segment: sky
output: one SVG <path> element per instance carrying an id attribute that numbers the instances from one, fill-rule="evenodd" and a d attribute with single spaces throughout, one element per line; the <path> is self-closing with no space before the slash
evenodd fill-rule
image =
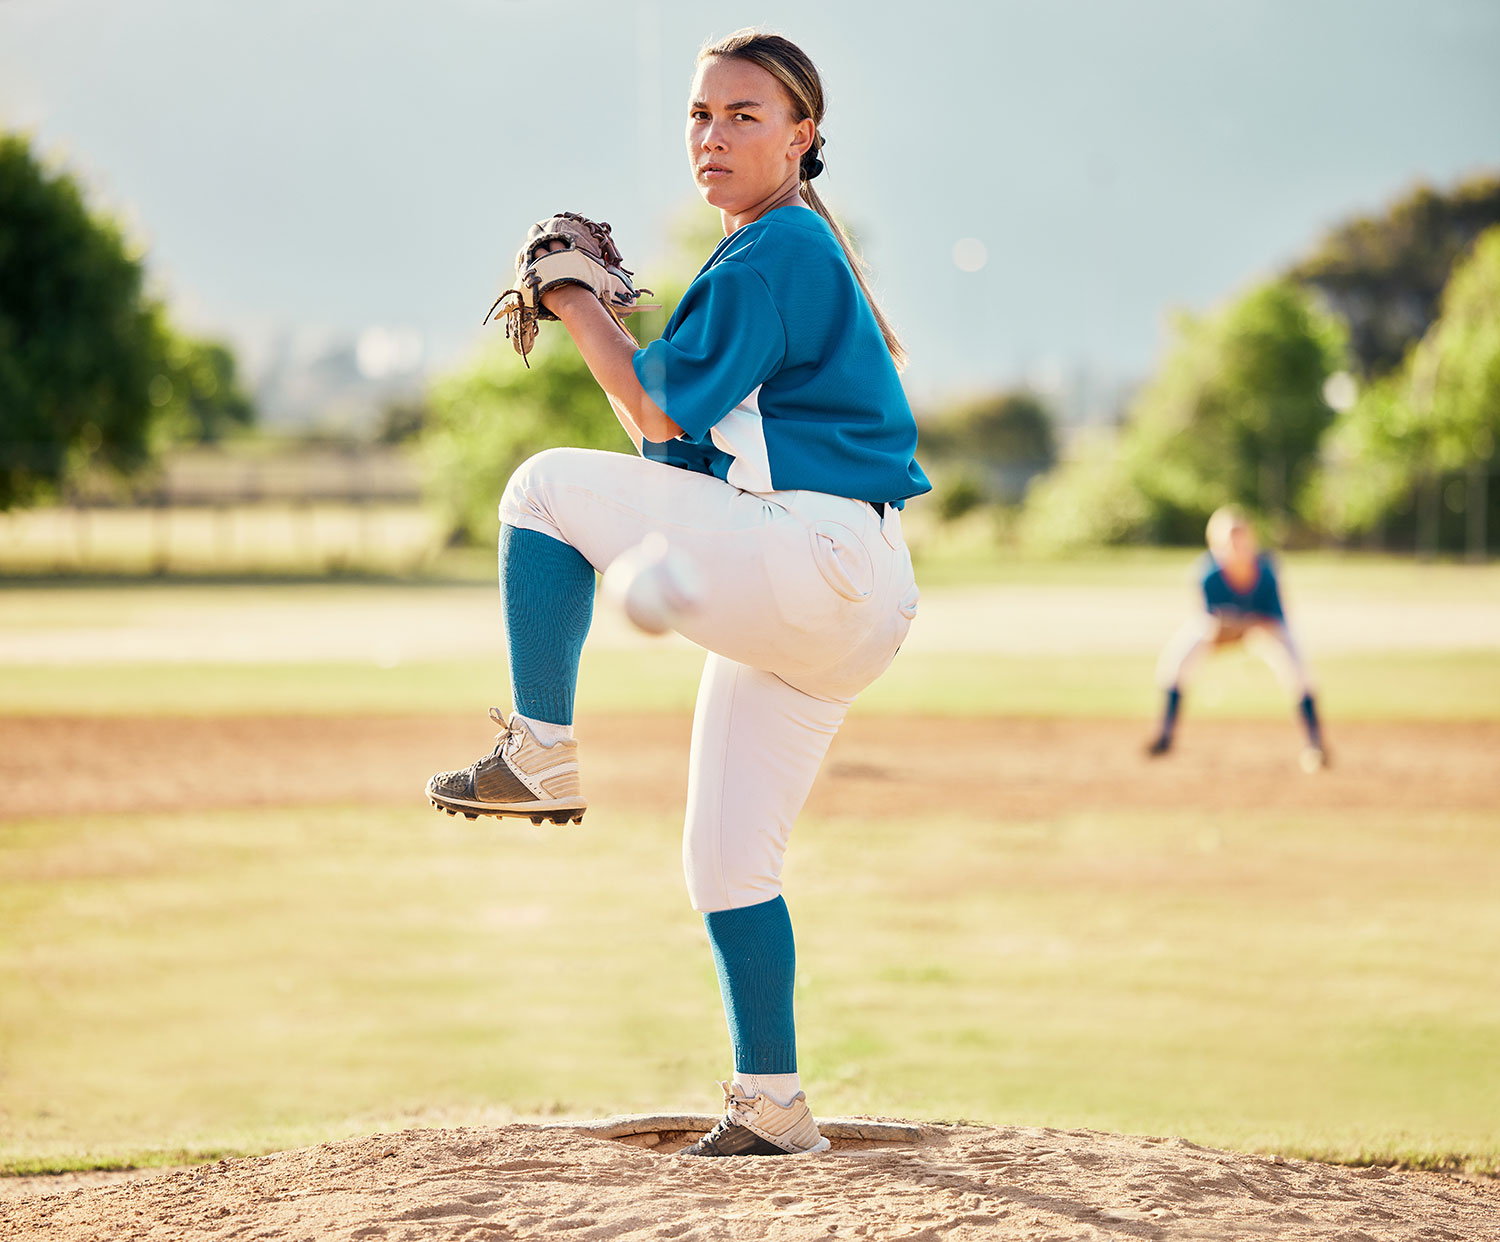
<path id="1" fill-rule="evenodd" d="M 918 400 L 970 392 L 1065 368 L 1140 376 L 1159 355 L 1172 308 L 1206 308 L 1291 261 L 1348 214 L 1377 210 L 1421 179 L 1440 186 L 1500 164 L 1500 8 L 1493 0 L 1004 0 L 687 2 L 646 0 L 0 0 L 0 126 L 22 130 L 127 223 L 181 323 L 235 341 L 253 362 L 277 335 L 331 342 L 381 328 L 392 341 L 420 340 L 429 368 L 451 367 L 497 334 L 479 327 L 529 222 L 563 208 L 608 220 L 643 284 L 668 252 L 672 222 L 699 211 L 681 136 L 694 56 L 702 41 L 750 23 L 779 30 L 804 45 L 826 79 L 827 170 L 817 188 L 859 235 L 881 298 L 913 355 L 906 384 Z"/>

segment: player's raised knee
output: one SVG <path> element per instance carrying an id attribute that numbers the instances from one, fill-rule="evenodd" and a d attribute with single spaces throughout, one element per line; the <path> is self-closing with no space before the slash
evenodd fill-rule
<path id="1" fill-rule="evenodd" d="M 501 522 L 535 528 L 551 525 L 547 498 L 553 487 L 575 474 L 577 459 L 587 451 L 570 447 L 557 447 L 544 450 L 526 459 L 514 470 L 507 483 L 499 503 L 499 514 Z"/>

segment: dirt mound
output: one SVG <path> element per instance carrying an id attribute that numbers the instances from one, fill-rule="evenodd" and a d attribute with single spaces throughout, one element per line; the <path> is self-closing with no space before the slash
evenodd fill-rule
<path id="1" fill-rule="evenodd" d="M 581 1239 L 824 1239 L 833 1237 L 944 1239 L 1179 1239 L 1374 1242 L 1493 1239 L 1500 1235 L 1500 1184 L 1373 1168 L 1358 1169 L 1216 1151 L 1179 1140 L 1128 1137 L 1085 1131 L 924 1125 L 894 1142 L 851 1133 L 821 1157 L 709 1160 L 674 1156 L 648 1133 L 611 1138 L 596 1128 L 513 1125 L 498 1128 L 409 1131 L 218 1163 L 107 1185 L 61 1188 L 28 1178 L 24 1196 L 0 1201 L 0 1236 L 66 1242 L 111 1238 L 195 1238 L 508 1239 L 558 1233 Z"/>

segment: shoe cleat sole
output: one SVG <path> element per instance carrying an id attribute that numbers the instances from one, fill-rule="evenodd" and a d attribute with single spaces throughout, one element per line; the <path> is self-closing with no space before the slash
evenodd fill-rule
<path id="1" fill-rule="evenodd" d="M 482 817 L 499 818 L 516 818 L 529 819 L 532 824 L 539 826 L 550 821 L 553 825 L 582 824 L 586 809 L 571 808 L 534 811 L 521 808 L 487 809 L 470 808 L 460 805 L 455 808 L 430 797 L 429 801 L 434 810 L 453 816 L 462 815 L 466 820 L 474 821 Z"/>

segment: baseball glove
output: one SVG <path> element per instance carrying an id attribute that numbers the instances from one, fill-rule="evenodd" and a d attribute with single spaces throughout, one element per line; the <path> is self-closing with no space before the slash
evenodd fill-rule
<path id="1" fill-rule="evenodd" d="M 535 341 L 539 322 L 558 318 L 542 305 L 545 293 L 564 284 L 577 284 L 589 289 L 619 324 L 623 315 L 655 307 L 640 305 L 640 298 L 652 290 L 635 288 L 607 223 L 596 222 L 576 213 L 561 212 L 532 226 L 515 260 L 516 284 L 498 298 L 483 321 L 487 323 L 492 315 L 504 322 L 506 334 L 524 362 Z"/>

